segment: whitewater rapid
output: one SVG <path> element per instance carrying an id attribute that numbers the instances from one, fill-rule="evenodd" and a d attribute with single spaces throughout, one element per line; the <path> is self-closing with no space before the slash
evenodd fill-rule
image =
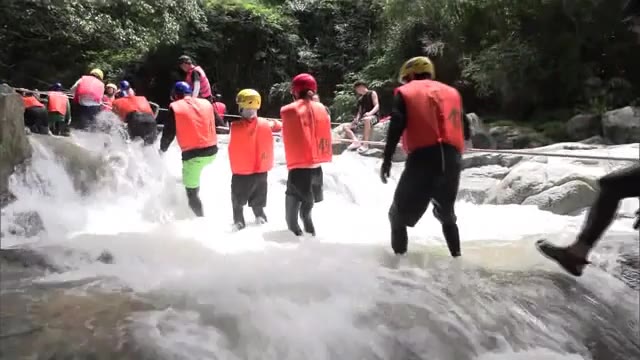
<path id="1" fill-rule="evenodd" d="M 205 218 L 193 218 L 181 182 L 180 152 L 175 142 L 163 156 L 154 148 L 79 132 L 74 134 L 74 142 L 109 159 L 113 174 L 102 179 L 99 188 L 87 196 L 78 194 L 69 175 L 40 142 L 31 139 L 35 152 L 30 174 L 12 179 L 11 190 L 19 199 L 4 210 L 3 217 L 22 211 L 35 210 L 40 214 L 47 232 L 31 238 L 4 237 L 1 248 L 27 244 L 34 249 L 61 246 L 96 257 L 106 251 L 113 255 L 112 265 L 66 255 L 60 259 L 70 270 L 45 275 L 37 283 L 57 283 L 99 277 L 117 280 L 107 291 L 129 290 L 152 301 L 173 304 L 161 310 L 131 314 L 133 337 L 161 359 L 479 359 L 588 359 L 579 333 L 566 328 L 576 320 L 559 318 L 552 310 L 535 310 L 544 301 L 561 308 L 567 298 L 556 282 L 575 281 L 605 303 L 572 310 L 577 320 L 615 304 L 614 317 L 638 317 L 638 294 L 606 272 L 591 266 L 579 280 L 567 279 L 554 264 L 540 257 L 531 244 L 541 236 L 563 244 L 574 239 L 585 215 L 563 216 L 520 205 L 477 205 L 459 201 L 456 208 L 461 235 L 463 259 L 450 260 L 439 225 L 429 211 L 416 227 L 409 230 L 409 256 L 397 259 L 390 251 L 387 212 L 403 164 L 394 162 L 390 183 L 382 185 L 378 176 L 380 161 L 346 152 L 324 167 L 325 199 L 312 210 L 318 237 L 294 240 L 285 233 L 284 194 L 287 174 L 281 142 L 276 144 L 276 166 L 269 174 L 268 225 L 252 225 L 237 233 L 231 231 L 230 171 L 224 135 L 215 162 L 203 171 L 200 195 L 204 204 Z M 632 238 L 631 219 L 618 219 L 609 230 Z M 640 354 L 637 343 L 627 341 L 624 354 Z M 501 276 L 517 271 L 523 272 L 518 283 Z M 638 332 L 637 321 L 628 328 L 615 331 Z M 249 224 L 254 220 L 249 208 L 244 214 Z M 565 280 L 544 280 L 548 273 Z M 603 258 L 617 254 L 594 254 Z"/>

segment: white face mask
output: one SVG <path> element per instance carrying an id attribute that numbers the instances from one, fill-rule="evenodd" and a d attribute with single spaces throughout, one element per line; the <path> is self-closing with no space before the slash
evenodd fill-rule
<path id="1" fill-rule="evenodd" d="M 257 110 L 255 109 L 240 109 L 240 115 L 242 118 L 249 119 L 256 117 L 257 117 Z"/>

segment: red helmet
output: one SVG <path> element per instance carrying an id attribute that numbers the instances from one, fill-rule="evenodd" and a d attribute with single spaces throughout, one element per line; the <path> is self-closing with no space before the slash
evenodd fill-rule
<path id="1" fill-rule="evenodd" d="M 291 84 L 291 89 L 294 94 L 297 94 L 305 90 L 311 90 L 317 93 L 317 83 L 314 77 L 307 73 L 301 73 L 294 77 Z"/>

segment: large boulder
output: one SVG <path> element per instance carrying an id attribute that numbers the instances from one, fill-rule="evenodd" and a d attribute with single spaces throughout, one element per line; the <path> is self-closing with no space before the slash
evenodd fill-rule
<path id="1" fill-rule="evenodd" d="M 579 114 L 570 119 L 566 124 L 566 132 L 570 140 L 578 141 L 596 136 L 602 135 L 602 127 L 600 115 L 588 114 Z"/>
<path id="2" fill-rule="evenodd" d="M 534 130 L 526 127 L 506 125 L 507 126 L 500 126 L 492 127 L 489 132 L 492 138 L 495 139 L 496 143 L 498 149 L 517 149 L 541 147 L 552 143 L 552 141 Z"/>
<path id="3" fill-rule="evenodd" d="M 69 138 L 33 134 L 30 138 L 34 146 L 41 147 L 43 153 L 47 156 L 51 157 L 51 160 L 60 162 L 64 167 L 68 174 L 72 177 L 76 190 L 84 194 L 90 192 L 93 188 L 99 184 L 100 179 L 110 174 L 112 170 L 110 161 L 117 160 L 117 157 L 106 157 L 82 147 L 75 143 Z"/>
<path id="4" fill-rule="evenodd" d="M 472 147 L 478 149 L 496 149 L 497 145 L 496 142 L 489 133 L 489 129 L 485 126 L 481 118 L 477 114 L 473 113 L 468 113 L 470 114 L 466 114 L 467 119 L 470 123 Z"/>
<path id="5" fill-rule="evenodd" d="M 523 201 L 521 205 L 535 205 L 540 209 L 563 215 L 571 214 L 578 210 L 591 206 L 597 197 L 597 189 L 585 182 L 580 180 L 573 180 L 555 187 L 550 188 L 536 195 L 530 196 Z"/>
<path id="6" fill-rule="evenodd" d="M 8 179 L 14 171 L 15 167 L 21 164 L 31 156 L 31 148 L 27 139 L 24 124 L 24 106 L 21 97 L 12 88 L 5 84 L 0 84 L 0 198 L 5 199 L 11 198 L 8 189 Z"/>
<path id="7" fill-rule="evenodd" d="M 603 115 L 602 122 L 603 133 L 605 138 L 615 144 L 622 144 L 635 143 L 640 140 L 640 108 L 627 106 L 623 108 L 614 110 L 607 112 Z"/>

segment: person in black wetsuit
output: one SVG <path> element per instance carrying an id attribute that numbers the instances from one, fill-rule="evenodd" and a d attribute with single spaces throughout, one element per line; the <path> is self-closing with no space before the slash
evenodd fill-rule
<path id="1" fill-rule="evenodd" d="M 590 252 L 612 222 L 614 218 L 621 200 L 633 197 L 640 197 L 640 165 L 635 165 L 630 167 L 611 173 L 599 179 L 600 191 L 596 200 L 589 211 L 582 229 L 574 243 L 567 247 L 558 247 L 545 240 L 539 240 L 536 244 L 537 249 L 546 257 L 556 262 L 568 272 L 574 276 L 581 276 L 585 266 L 590 263 L 587 259 Z M 632 30 L 640 35 L 640 0 L 631 0 L 626 5 L 624 12 L 626 18 L 632 21 Z M 637 211 L 637 218 L 633 228 L 637 229 L 640 227 L 640 210 Z"/>
<path id="2" fill-rule="evenodd" d="M 461 256 L 459 232 L 454 208 L 458 190 L 461 170 L 461 155 L 464 150 L 464 124 L 461 98 L 457 90 L 445 84 L 432 80 L 435 76 L 434 66 L 427 57 L 417 57 L 409 60 L 402 67 L 400 73 L 400 82 L 405 84 L 397 89 L 394 100 L 380 175 L 382 182 L 386 183 L 390 174 L 391 160 L 402 135 L 409 155 L 404 170 L 399 180 L 389 212 L 389 218 L 391 226 L 391 246 L 396 254 L 406 254 L 408 243 L 407 227 L 413 227 L 425 213 L 430 202 L 434 203 L 433 215 L 439 220 L 452 258 Z M 447 114 L 443 118 L 438 114 Z"/>

